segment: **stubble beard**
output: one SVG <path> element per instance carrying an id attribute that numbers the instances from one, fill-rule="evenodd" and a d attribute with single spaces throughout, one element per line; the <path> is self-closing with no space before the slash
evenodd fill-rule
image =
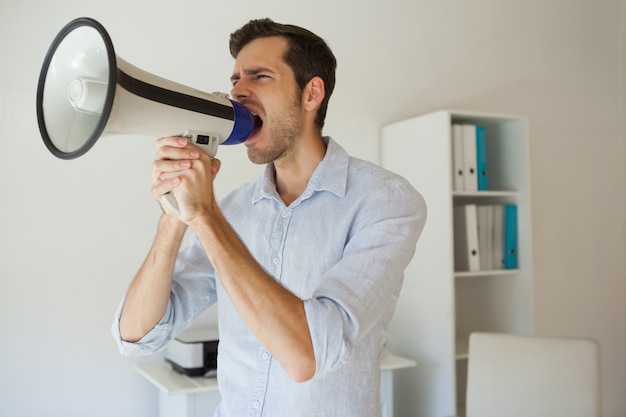
<path id="1" fill-rule="evenodd" d="M 303 130 L 303 124 L 301 118 L 301 93 L 297 92 L 290 105 L 285 106 L 283 110 L 275 113 L 269 117 L 269 121 L 270 129 L 269 133 L 270 139 L 267 147 L 262 149 L 248 148 L 248 156 L 251 162 L 258 164 L 264 164 L 280 160 L 288 160 L 295 157 L 295 150 L 297 142 Z"/>

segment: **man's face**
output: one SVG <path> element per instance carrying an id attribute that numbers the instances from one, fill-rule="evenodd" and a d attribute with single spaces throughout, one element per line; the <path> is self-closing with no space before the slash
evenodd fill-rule
<path id="1" fill-rule="evenodd" d="M 295 147 L 303 129 L 303 115 L 300 91 L 291 68 L 282 60 L 289 43 L 282 37 L 267 37 L 252 41 L 241 50 L 236 59 L 233 72 L 231 96 L 257 115 L 263 122 L 244 143 L 248 149 L 248 156 L 252 162 L 262 164 L 280 159 L 287 160 L 294 155 Z"/>

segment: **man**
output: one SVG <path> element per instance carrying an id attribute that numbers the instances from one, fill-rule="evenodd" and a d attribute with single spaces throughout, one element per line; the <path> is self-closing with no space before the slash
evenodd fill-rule
<path id="1" fill-rule="evenodd" d="M 158 154 L 153 166 L 153 197 L 172 191 L 180 207 L 180 215 L 162 214 L 152 249 L 131 284 L 112 327 L 122 353 L 150 353 L 159 350 L 209 306 L 218 301 L 219 332 L 218 377 L 222 399 L 216 416 L 308 416 L 372 417 L 380 415 L 379 382 L 380 355 L 403 279 L 403 272 L 413 254 L 427 214 L 423 199 L 404 179 L 373 164 L 349 157 L 335 141 L 321 135 L 328 101 L 334 87 L 336 60 L 324 40 L 304 29 L 263 19 L 252 21 L 231 35 L 230 48 L 235 60 L 231 96 L 252 111 L 262 122 L 245 143 L 250 161 L 266 165 L 265 174 L 256 181 L 242 186 L 217 203 L 213 191 L 213 181 L 220 169 L 220 162 L 199 151 L 183 138 L 162 138 L 157 141 Z M 190 246 L 179 250 L 187 226 L 193 231 Z"/>

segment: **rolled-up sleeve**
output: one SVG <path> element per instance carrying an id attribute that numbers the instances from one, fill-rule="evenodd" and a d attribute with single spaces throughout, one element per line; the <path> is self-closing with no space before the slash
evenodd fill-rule
<path id="1" fill-rule="evenodd" d="M 119 328 L 119 322 L 124 302 L 123 299 L 116 312 L 114 321 L 111 329 L 113 337 L 117 344 L 120 353 L 126 356 L 144 355 L 156 353 L 165 348 L 171 339 L 172 329 L 171 319 L 172 313 L 171 302 L 168 306 L 166 312 L 163 317 L 156 326 L 141 339 L 136 342 L 127 342 L 122 339 Z"/>
<path id="2" fill-rule="evenodd" d="M 316 376 L 323 375 L 339 367 L 350 358 L 353 347 L 371 331 L 382 332 L 377 336 L 382 339 L 393 313 L 403 283 L 404 271 L 413 256 L 417 242 L 426 221 L 426 206 L 422 196 L 403 180 L 395 180 L 393 185 L 372 196 L 369 204 L 363 206 L 355 216 L 357 220 L 351 227 L 352 231 L 344 249 L 343 257 L 325 273 L 313 296 L 303 301 L 314 348 L 317 368 Z"/>
<path id="3" fill-rule="evenodd" d="M 189 245 L 180 252 L 175 263 L 170 299 L 163 317 L 142 339 L 133 343 L 122 340 L 119 328 L 119 323 L 124 304 L 125 297 L 121 302 L 116 311 L 111 330 L 120 352 L 124 355 L 143 355 L 156 353 L 164 349 L 177 334 L 188 326 L 202 314 L 207 308 L 216 303 L 217 298 L 216 293 L 214 271 L 197 239 L 192 235 Z"/>

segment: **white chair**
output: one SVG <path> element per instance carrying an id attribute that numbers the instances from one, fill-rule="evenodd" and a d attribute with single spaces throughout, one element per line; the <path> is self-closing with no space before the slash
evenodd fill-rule
<path id="1" fill-rule="evenodd" d="M 592 340 L 584 339 L 545 337 L 489 333 L 472 333 L 470 337 L 466 400 L 466 417 L 597 417 L 601 416 L 600 395 L 600 363 L 598 343 Z"/>

